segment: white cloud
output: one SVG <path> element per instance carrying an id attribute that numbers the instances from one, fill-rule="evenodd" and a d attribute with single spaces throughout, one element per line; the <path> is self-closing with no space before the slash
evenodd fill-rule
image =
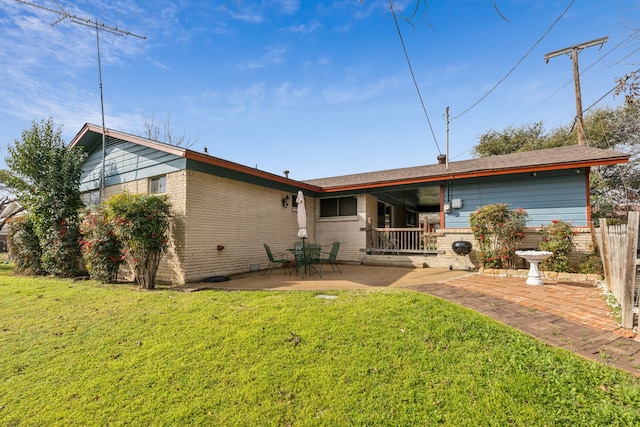
<path id="1" fill-rule="evenodd" d="M 274 0 L 273 3 L 285 13 L 290 14 L 292 14 L 298 11 L 300 7 L 300 1 L 298 0 Z"/>
<path id="2" fill-rule="evenodd" d="M 300 33 L 307 34 L 311 33 L 315 31 L 321 27 L 321 26 L 320 22 L 314 21 L 308 24 L 304 24 L 294 25 L 287 28 L 288 31 L 295 33 Z"/>
<path id="3" fill-rule="evenodd" d="M 284 56 L 287 51 L 286 47 L 278 46 L 273 46 L 267 48 L 265 53 L 259 58 L 247 63 L 239 65 L 241 69 L 246 69 L 250 70 L 257 69 L 272 65 L 276 65 L 281 64 L 284 60 Z"/>

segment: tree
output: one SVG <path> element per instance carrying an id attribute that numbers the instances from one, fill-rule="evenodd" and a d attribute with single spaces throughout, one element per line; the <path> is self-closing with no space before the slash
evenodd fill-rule
<path id="1" fill-rule="evenodd" d="M 141 135 L 149 139 L 177 146 L 188 148 L 195 144 L 199 138 L 197 137 L 193 139 L 184 132 L 182 134 L 178 134 L 171 125 L 170 116 L 163 122 L 157 121 L 153 112 L 149 120 L 142 111 L 143 123 L 143 131 Z"/>
<path id="2" fill-rule="evenodd" d="M 17 197 L 29 212 L 33 225 L 33 231 L 39 242 L 42 250 L 42 268 L 45 273 L 68 277 L 76 275 L 82 268 L 82 259 L 79 243 L 79 210 L 83 205 L 80 198 L 79 183 L 85 154 L 78 150 L 68 150 L 61 136 L 61 128 L 55 129 L 52 118 L 38 122 L 34 121 L 31 128 L 22 132 L 22 139 L 14 141 L 14 145 L 8 147 L 9 155 L 6 160 L 9 170 L 6 180 L 8 186 L 15 190 Z"/>
<path id="3" fill-rule="evenodd" d="M 628 105 L 634 103 L 636 99 L 640 96 L 640 70 L 636 70 L 629 73 L 615 80 L 617 84 L 615 91 L 615 95 L 625 94 L 625 101 Z"/>
<path id="4" fill-rule="evenodd" d="M 525 125 L 519 128 L 509 127 L 500 132 L 496 131 L 492 129 L 480 136 L 480 141 L 473 149 L 473 157 L 484 157 L 503 154 L 540 149 L 545 139 L 543 122 L 536 122 L 529 125 Z"/>
<path id="5" fill-rule="evenodd" d="M 620 106 L 615 109 L 608 108 L 596 109 L 584 116 L 584 129 L 588 146 L 614 150 L 630 154 L 631 158 L 628 164 L 594 167 L 590 176 L 592 212 L 595 217 L 608 217 L 621 214 L 640 203 L 640 106 L 635 103 Z M 537 122 L 532 125 L 525 125 L 520 128 L 508 128 L 501 132 L 491 130 L 480 136 L 480 141 L 473 149 L 474 156 L 479 157 L 571 145 L 577 144 L 577 136 L 573 124 L 561 126 L 548 133 L 544 131 L 542 122 Z"/>

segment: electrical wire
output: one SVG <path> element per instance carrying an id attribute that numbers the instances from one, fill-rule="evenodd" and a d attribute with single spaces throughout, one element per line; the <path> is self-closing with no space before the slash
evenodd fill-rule
<path id="1" fill-rule="evenodd" d="M 552 29 L 574 4 L 575 0 L 571 0 L 569 4 L 561 14 L 551 25 L 545 32 L 532 46 L 518 62 L 506 73 L 504 77 L 500 80 L 486 93 L 474 103 L 460 114 L 452 118 L 451 120 L 455 120 L 459 118 L 471 110 L 475 107 L 486 98 L 501 84 L 506 80 L 509 76 L 531 53 L 535 48 L 549 33 Z"/>
<path id="2" fill-rule="evenodd" d="M 388 0 L 391 12 L 394 19 L 395 24 L 403 49 L 414 84 L 424 113 L 426 118 L 433 138 L 439 154 L 442 154 L 433 128 L 428 114 L 417 82 L 415 76 L 404 41 L 398 22 L 396 15 L 393 8 L 393 4 L 391 0 Z"/>
<path id="3" fill-rule="evenodd" d="M 614 51 L 619 48 L 638 33 L 640 29 L 637 29 L 619 43 L 613 47 L 585 68 L 579 71 L 580 78 L 584 76 L 588 71 Z M 524 117 L 528 115 L 557 94 L 569 85 L 573 83 L 573 79 L 568 81 L 558 89 L 521 115 L 510 123 L 509 126 L 510 126 L 519 121 Z M 614 88 L 589 107 L 587 109 L 591 108 L 614 90 Z M 631 53 L 615 62 L 617 64 L 637 51 L 635 50 Z"/>

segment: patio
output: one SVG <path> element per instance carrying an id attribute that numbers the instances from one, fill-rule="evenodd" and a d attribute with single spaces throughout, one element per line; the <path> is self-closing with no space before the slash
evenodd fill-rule
<path id="1" fill-rule="evenodd" d="M 561 347 L 587 358 L 640 375 L 640 336 L 619 327 L 599 288 L 590 283 L 545 280 L 545 286 L 531 286 L 525 284 L 525 278 L 491 276 L 444 268 L 415 268 L 351 265 L 341 265 L 342 274 L 326 269 L 321 279 L 318 275 L 307 276 L 303 281 L 300 276 L 283 274 L 284 270 L 275 270 L 269 278 L 263 276 L 261 271 L 231 276 L 230 281 L 214 283 L 193 283 L 180 288 L 188 292 L 210 289 L 237 290 L 311 290 L 329 292 L 337 290 L 362 289 L 376 289 L 388 287 L 404 288 L 429 294 L 469 308 L 520 330 L 551 345 Z"/>

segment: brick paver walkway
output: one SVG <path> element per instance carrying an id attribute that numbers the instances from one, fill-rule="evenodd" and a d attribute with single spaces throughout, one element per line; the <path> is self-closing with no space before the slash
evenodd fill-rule
<path id="1" fill-rule="evenodd" d="M 436 283 L 408 286 L 409 289 L 427 293 L 472 309 L 525 332 L 536 338 L 555 346 L 567 349 L 586 358 L 615 367 L 640 376 L 640 343 L 633 332 L 620 328 L 607 305 L 600 289 L 589 283 L 582 283 L 555 281 L 546 281 L 544 286 L 525 285 L 525 278 L 487 276 L 477 274 L 447 281 L 446 283 Z"/>

